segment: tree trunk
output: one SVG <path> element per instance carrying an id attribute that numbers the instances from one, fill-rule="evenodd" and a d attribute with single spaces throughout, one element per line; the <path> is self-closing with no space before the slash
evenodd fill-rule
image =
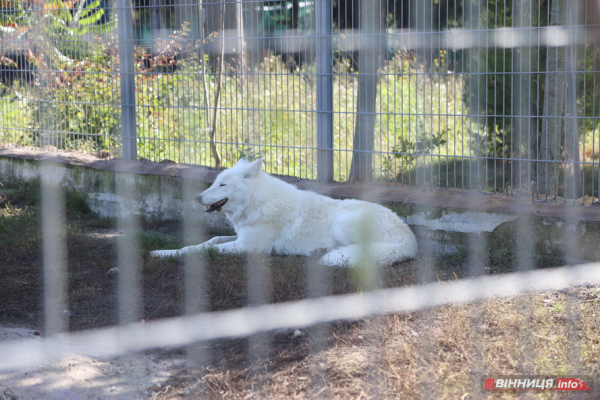
<path id="1" fill-rule="evenodd" d="M 581 188 L 579 136 L 579 122 L 577 118 L 577 71 L 577 47 L 581 45 L 574 43 L 568 46 L 566 50 L 566 72 L 565 116 L 564 155 L 564 197 L 574 199 L 583 196 L 580 192 Z M 581 15 L 580 10 L 583 7 L 580 2 L 573 0 L 562 0 L 568 4 L 566 25 L 570 27 L 578 26 L 580 24 L 579 17 Z M 576 33 L 574 28 L 568 28 L 570 34 L 574 36 Z"/>
<path id="2" fill-rule="evenodd" d="M 154 51 L 156 51 L 158 40 L 162 38 L 162 5 L 160 4 L 160 0 L 150 0 L 150 28 L 151 36 L 153 40 L 152 45 Z"/>
<path id="3" fill-rule="evenodd" d="M 202 0 L 198 0 L 198 10 L 200 25 L 200 57 L 202 61 L 202 74 L 205 118 L 206 124 L 210 128 L 209 141 L 209 146 L 212 157 L 216 168 L 221 166 L 221 160 L 215 143 L 217 116 L 218 118 L 218 108 L 220 96 L 221 80 L 223 65 L 224 41 L 220 36 L 220 48 L 221 48 L 219 60 L 215 72 L 217 83 L 214 98 L 214 105 L 212 114 L 212 118 L 209 110 L 210 106 L 210 99 L 209 86 L 207 80 L 207 75 L 205 45 L 207 36 L 204 27 L 204 17 L 206 10 Z M 221 27 L 224 25 L 222 13 L 220 9 L 217 9 Z M 221 28 L 221 36 L 223 29 Z"/>
<path id="4" fill-rule="evenodd" d="M 236 23 L 237 41 L 236 50 L 238 70 L 239 75 L 245 73 L 245 66 L 244 47 L 245 43 L 244 28 L 243 3 L 240 1 L 238 1 L 235 6 Z"/>
<path id="5" fill-rule="evenodd" d="M 246 8 L 244 19 L 244 28 L 246 33 L 245 37 L 246 67 L 251 70 L 260 65 L 263 57 L 263 53 L 265 46 L 265 41 L 263 35 L 259 35 L 258 29 L 259 19 L 261 15 L 260 8 L 258 8 L 260 3 L 250 3 Z"/>
<path id="6" fill-rule="evenodd" d="M 533 159 L 535 146 L 532 148 L 531 144 L 537 142 L 531 138 L 537 139 L 532 118 L 533 113 L 532 80 L 532 68 L 535 68 L 531 49 L 528 45 L 513 49 L 513 71 L 515 72 L 512 93 L 513 103 L 512 101 L 513 129 L 514 133 L 511 145 L 511 157 L 519 160 L 512 160 L 512 187 L 525 189 L 530 187 L 531 167 L 529 161 L 520 161 L 524 159 Z M 531 28 L 533 19 L 534 0 L 522 0 L 514 3 L 514 26 L 524 32 Z"/>
<path id="7" fill-rule="evenodd" d="M 353 144 L 353 155 L 349 177 L 349 181 L 367 181 L 371 179 L 373 174 L 372 166 L 374 143 L 374 134 L 376 117 L 375 110 L 377 95 L 377 73 L 385 48 L 385 12 L 385 0 L 361 1 L 360 19 L 361 23 L 361 43 L 359 59 L 359 68 L 357 98 L 357 108 Z"/>
<path id="8" fill-rule="evenodd" d="M 561 135 L 564 130 L 565 98 L 566 47 L 549 47 L 547 51 L 547 73 L 545 87 L 542 128 L 538 158 L 537 173 L 537 189 L 540 194 L 557 195 L 558 181 L 558 171 L 557 164 L 560 159 L 561 141 Z M 567 0 L 551 0 L 550 26 L 565 26 L 567 17 Z"/>

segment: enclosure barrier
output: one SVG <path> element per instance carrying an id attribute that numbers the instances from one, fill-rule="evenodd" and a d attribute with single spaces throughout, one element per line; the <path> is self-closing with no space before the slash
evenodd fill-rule
<path id="1" fill-rule="evenodd" d="M 9 2 L 0 7 L 2 69 L 0 143 L 86 151 L 102 156 L 230 167 L 240 157 L 265 157 L 270 172 L 323 181 L 365 180 L 396 184 L 500 192 L 507 188 L 532 191 L 554 199 L 597 199 L 598 171 L 597 31 L 598 7 L 596 2 L 570 0 L 480 3 L 475 1 L 339 1 L 218 1 L 150 3 L 81 0 L 42 7 L 40 2 Z"/>
<path id="2" fill-rule="evenodd" d="M 119 159 L 229 167 L 241 157 L 264 158 L 269 172 L 323 181 L 364 181 L 531 196 L 532 202 L 597 203 L 600 180 L 598 165 L 598 100 L 596 31 L 597 3 L 571 0 L 478 2 L 422 1 L 251 1 L 116 3 L 83 0 L 73 3 L 3 2 L 1 8 L 0 144 L 7 146 L 36 146 L 51 150 L 76 150 Z M 144 313 L 141 284 L 147 253 L 136 234 L 143 225 L 124 201 L 116 225 L 120 233 L 114 264 L 118 270 L 118 326 L 69 333 L 67 304 L 70 261 L 65 228 L 68 221 L 60 170 L 47 162 L 41 173 L 41 234 L 43 245 L 44 339 L 0 342 L 0 372 L 33 367 L 74 355 L 109 357 L 163 347 L 184 347 L 200 341 L 250 336 L 260 357 L 268 353 L 268 344 L 256 334 L 283 328 L 304 328 L 336 321 L 411 312 L 547 290 L 558 291 L 600 282 L 600 265 L 572 259 L 585 232 L 565 232 L 565 263 L 578 265 L 538 270 L 526 218 L 519 223 L 512 274 L 488 275 L 483 254 L 487 244 L 484 236 L 471 235 L 464 249 L 466 278 L 437 283 L 435 267 L 423 260 L 435 253 L 432 245 L 424 240 L 415 263 L 415 285 L 386 289 L 379 288 L 383 272 L 367 266 L 357 273 L 362 292 L 325 297 L 323 269 L 306 259 L 308 299 L 267 305 L 270 255 L 246 256 L 247 308 L 210 313 L 206 302 L 207 258 L 187 257 L 181 263 L 185 285 L 182 316 L 141 323 Z M 116 198 L 138 190 L 132 173 L 116 179 Z M 190 218 L 182 219 L 184 241 L 207 233 Z M 582 323 L 573 311 L 566 322 L 571 333 Z M 579 358 L 577 334 L 570 334 L 570 351 Z M 430 355 L 426 336 L 420 356 Z M 206 357 L 187 348 L 190 359 Z M 197 195 L 184 186 L 186 200 Z M 420 394 L 431 393 L 423 380 Z M 326 331 L 314 339 L 324 344 Z M 526 360 L 515 361 L 525 371 Z M 566 206 L 564 218 L 572 216 Z"/>
<path id="3" fill-rule="evenodd" d="M 181 347 L 202 341 L 231 338 L 244 337 L 278 329 L 303 328 L 330 322 L 362 319 L 391 313 L 414 312 L 445 305 L 462 304 L 493 298 L 513 297 L 521 294 L 551 290 L 566 290 L 574 285 L 600 284 L 600 263 L 591 263 L 548 270 L 529 271 L 502 276 L 487 276 L 451 282 L 435 283 L 401 288 L 383 289 L 362 293 L 316 298 L 287 303 L 263 305 L 228 311 L 204 313 L 152 322 L 131 324 L 70 334 L 63 333 L 40 340 L 32 340 L 17 342 L 0 342 L 0 370 L 10 370 L 35 367 L 66 357 L 81 355 L 96 357 L 112 357 L 134 352 L 166 347 Z"/>

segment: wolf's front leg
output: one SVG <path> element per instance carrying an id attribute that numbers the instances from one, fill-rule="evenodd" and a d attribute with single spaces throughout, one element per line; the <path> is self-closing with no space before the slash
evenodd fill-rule
<path id="1" fill-rule="evenodd" d="M 217 245 L 224 243 L 232 242 L 236 240 L 238 236 L 218 236 L 210 239 L 198 245 L 188 246 L 178 250 L 156 250 L 149 253 L 151 257 L 163 258 L 174 257 L 178 257 L 186 254 L 193 253 L 201 251 L 206 248 L 213 247 L 218 247 Z"/>
<path id="2" fill-rule="evenodd" d="M 235 240 L 225 242 L 221 242 L 213 247 L 223 253 L 272 253 L 274 239 L 273 235 L 260 230 L 248 230 L 242 235 L 238 235 L 237 239 Z"/>
<path id="3" fill-rule="evenodd" d="M 207 247 L 214 246 L 215 246 L 219 244 L 231 242 L 235 241 L 239 237 L 235 236 L 217 236 L 212 238 L 201 244 L 201 246 Z"/>

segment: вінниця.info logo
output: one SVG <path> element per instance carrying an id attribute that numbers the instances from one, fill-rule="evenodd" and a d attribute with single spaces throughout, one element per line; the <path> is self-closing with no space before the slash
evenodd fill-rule
<path id="1" fill-rule="evenodd" d="M 589 376 L 544 376 L 540 375 L 534 376 L 520 376 L 488 376 L 483 378 L 483 386 L 485 391 L 520 390 L 533 390 L 556 391 L 582 391 L 593 392 L 593 378 Z"/>

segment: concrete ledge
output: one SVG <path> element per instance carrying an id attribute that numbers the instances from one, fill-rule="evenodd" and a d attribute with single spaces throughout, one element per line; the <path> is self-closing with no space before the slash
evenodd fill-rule
<path id="1" fill-rule="evenodd" d="M 508 197 L 503 194 L 487 194 L 469 191 L 390 186 L 374 184 L 325 183 L 283 176 L 279 178 L 294 184 L 299 188 L 338 198 L 358 198 L 380 203 L 389 207 L 413 225 L 426 247 L 438 253 L 453 253 L 467 243 L 467 236 L 473 234 L 486 236 L 487 240 L 516 242 L 523 239 L 523 230 L 528 231 L 535 245 L 545 251 L 568 253 L 565 237 L 577 237 L 577 258 L 585 260 L 600 260 L 600 207 L 575 204 L 534 202 L 528 193 Z M 221 169 L 181 164 L 99 159 L 91 155 L 69 152 L 16 148 L 0 148 L 0 180 L 29 180 L 39 177 L 39 166 L 46 163 L 64 167 L 65 171 L 63 184 L 70 189 L 87 194 L 92 208 L 102 216 L 115 216 L 122 212 L 134 213 L 157 219 L 181 219 L 190 212 L 212 226 L 225 227 L 227 222 L 220 213 L 202 213 L 194 199 L 195 195 L 210 185 Z M 136 189 L 117 194 L 116 179 L 124 181 L 126 186 Z M 487 246 L 506 247 L 503 243 L 490 242 Z M 509 235 L 506 226 L 513 226 Z M 127 203 L 127 208 L 118 207 Z"/>
<path id="2" fill-rule="evenodd" d="M 342 198 L 358 198 L 378 202 L 397 202 L 435 207 L 454 208 L 491 212 L 510 213 L 562 218 L 569 218 L 590 221 L 600 221 L 600 207 L 596 205 L 587 206 L 569 201 L 547 202 L 538 199 L 533 205 L 529 193 L 521 193 L 512 196 L 446 189 L 417 188 L 408 186 L 391 186 L 376 184 L 344 183 L 323 183 L 286 176 L 278 176 L 284 180 L 294 184 L 301 189 L 313 191 L 325 195 Z M 0 148 L 0 157 L 34 161 L 46 161 L 98 170 L 183 178 L 211 184 L 222 169 L 182 164 L 167 164 L 137 161 L 127 161 L 116 159 L 103 159 L 87 154 L 68 152 L 49 152 L 37 149 L 7 148 Z"/>

